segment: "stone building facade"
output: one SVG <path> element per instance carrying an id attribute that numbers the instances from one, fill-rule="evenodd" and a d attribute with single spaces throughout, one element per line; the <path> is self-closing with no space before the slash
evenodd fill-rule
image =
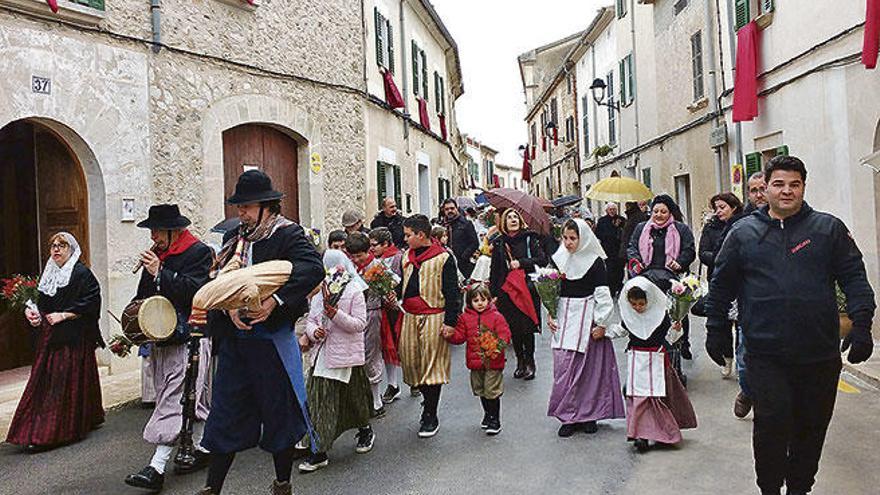
<path id="1" fill-rule="evenodd" d="M 38 273 L 47 256 L 45 239 L 62 228 L 77 234 L 103 290 L 105 308 L 119 315 L 135 291 L 137 277 L 131 274 L 138 252 L 150 247 L 149 233 L 134 226 L 155 202 L 177 202 L 194 224 L 192 229 L 208 241 L 220 242 L 208 229 L 232 213 L 223 203 L 240 172 L 252 167 L 264 168 L 286 194 L 284 213 L 305 225 L 324 230 L 337 226 L 345 208 L 375 209 L 376 195 L 370 170 L 376 171 L 374 134 L 406 134 L 399 112 L 391 112 L 371 96 L 370 54 L 365 7 L 353 1 L 256 0 L 253 5 L 235 0 L 164 0 L 152 19 L 149 4 L 136 0 L 96 0 L 89 2 L 59 1 L 60 12 L 53 14 L 42 0 L 0 0 L 0 74 L 0 156 L 5 194 L 1 277 L 11 273 Z M 409 128 L 411 154 L 428 154 L 429 166 L 453 179 L 455 172 L 448 145 Z M 0 369 L 28 364 L 31 352 L 4 320 L 0 325 L 0 347 L 13 350 L 0 354 Z M 119 360 L 105 352 L 99 358 L 114 371 L 132 368 L 137 360 Z M 105 338 L 120 331 L 117 324 L 106 316 L 100 321 Z M 375 116 L 389 113 L 395 127 Z M 454 118 L 449 119 L 450 134 L 456 132 Z M 452 88 L 461 75 L 448 77 Z M 446 59 L 437 55 L 437 63 L 445 67 Z"/>

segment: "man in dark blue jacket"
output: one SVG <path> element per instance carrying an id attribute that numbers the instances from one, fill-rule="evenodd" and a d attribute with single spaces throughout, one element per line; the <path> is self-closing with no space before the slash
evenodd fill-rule
<path id="1" fill-rule="evenodd" d="M 832 215 L 813 210 L 803 199 L 807 173 L 804 164 L 795 157 L 779 156 L 770 161 L 765 171 L 768 205 L 736 223 L 725 240 L 718 256 L 707 300 L 707 351 L 714 361 L 723 364 L 723 350 L 730 347 L 731 333 L 725 330 L 730 301 L 738 299 L 745 343 L 749 385 L 752 392 L 755 412 L 753 442 L 757 483 L 763 494 L 779 494 L 784 482 L 789 495 L 809 493 L 814 482 L 827 428 L 832 416 L 841 366 L 840 352 L 850 348 L 847 360 L 853 364 L 867 360 L 873 351 L 871 328 L 875 308 L 874 293 L 868 282 L 862 256 L 843 222 Z M 853 329 L 838 350 L 839 322 L 834 283 L 839 284 L 847 298 L 847 313 L 853 321 Z"/>

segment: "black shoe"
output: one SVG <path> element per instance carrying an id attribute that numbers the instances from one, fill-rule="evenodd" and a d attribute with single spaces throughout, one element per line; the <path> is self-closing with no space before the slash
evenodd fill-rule
<path id="1" fill-rule="evenodd" d="M 516 359 L 517 362 L 515 370 L 513 374 L 514 378 L 518 379 L 522 378 L 525 374 L 525 365 L 523 360 L 519 356 Z"/>
<path id="2" fill-rule="evenodd" d="M 482 420 L 480 424 L 480 428 L 485 430 L 489 427 L 490 417 L 488 412 L 485 412 Z"/>
<path id="3" fill-rule="evenodd" d="M 490 417 L 488 423 L 486 430 L 486 434 L 492 436 L 496 435 L 501 432 L 501 428 L 502 430 L 500 419 L 496 417 Z"/>
<path id="4" fill-rule="evenodd" d="M 372 409 L 370 415 L 372 419 L 376 419 L 384 417 L 386 413 L 386 410 L 383 406 L 378 409 Z"/>
<path id="5" fill-rule="evenodd" d="M 575 432 L 577 428 L 577 424 L 562 424 L 558 431 L 558 436 L 564 438 L 571 437 Z"/>
<path id="6" fill-rule="evenodd" d="M 159 473 L 151 466 L 147 466 L 138 473 L 129 475 L 124 480 L 127 485 L 157 492 L 162 490 L 164 483 L 164 475 Z"/>
<path id="7" fill-rule="evenodd" d="M 807 495 L 809 492 L 809 490 L 798 489 L 790 488 L 792 487 L 787 487 L 786 491 L 786 495 Z"/>
<path id="8" fill-rule="evenodd" d="M 526 365 L 524 373 L 522 377 L 523 380 L 529 381 L 534 379 L 535 377 L 535 366 L 534 364 L 530 362 L 530 363 Z"/>
<path id="9" fill-rule="evenodd" d="M 210 461 L 210 454 L 196 449 L 191 457 L 187 456 L 186 457 L 180 456 L 180 452 L 174 459 L 174 473 L 182 475 L 198 471 L 208 466 Z"/>
<path id="10" fill-rule="evenodd" d="M 308 459 L 301 463 L 298 467 L 300 472 L 307 473 L 313 472 L 325 467 L 329 464 L 329 459 L 326 453 L 319 452 L 310 455 Z"/>
<path id="11" fill-rule="evenodd" d="M 590 421 L 582 423 L 580 425 L 584 432 L 588 434 L 593 434 L 597 432 L 598 431 L 598 427 L 596 421 Z"/>
<path id="12" fill-rule="evenodd" d="M 374 445 L 375 435 L 371 427 L 367 427 L 359 430 L 356 436 L 357 443 L 356 448 L 356 453 L 367 453 L 371 451 Z"/>
<path id="13" fill-rule="evenodd" d="M 382 397 L 383 404 L 389 404 L 398 399 L 401 395 L 401 391 L 399 387 L 395 387 L 390 385 L 388 385 Z"/>
<path id="14" fill-rule="evenodd" d="M 646 452 L 649 448 L 649 444 L 647 440 L 645 439 L 635 439 L 634 442 L 634 446 L 639 453 L 641 453 Z"/>
<path id="15" fill-rule="evenodd" d="M 734 409 L 734 413 L 737 418 L 742 419 L 748 415 L 752 408 L 752 402 L 750 398 L 745 395 L 740 391 L 737 395 L 735 400 Z"/>
<path id="16" fill-rule="evenodd" d="M 410 393 L 411 397 L 417 397 L 421 396 L 421 392 L 415 387 L 410 387 Z"/>
<path id="17" fill-rule="evenodd" d="M 682 345 L 680 351 L 681 358 L 687 360 L 692 360 L 693 358 L 690 348 L 689 344 L 685 345 Z"/>
<path id="18" fill-rule="evenodd" d="M 422 419 L 419 430 L 418 435 L 421 438 L 428 438 L 432 437 L 436 434 L 439 429 L 439 422 L 437 416 L 430 416 Z"/>

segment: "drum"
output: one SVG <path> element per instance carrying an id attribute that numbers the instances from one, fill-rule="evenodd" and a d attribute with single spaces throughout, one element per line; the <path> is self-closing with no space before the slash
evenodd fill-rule
<path id="1" fill-rule="evenodd" d="M 121 318 L 123 332 L 134 344 L 139 345 L 151 342 L 160 342 L 168 339 L 174 334 L 177 324 L 177 314 L 172 304 L 166 297 L 156 295 L 145 299 L 132 301 L 125 309 Z"/>

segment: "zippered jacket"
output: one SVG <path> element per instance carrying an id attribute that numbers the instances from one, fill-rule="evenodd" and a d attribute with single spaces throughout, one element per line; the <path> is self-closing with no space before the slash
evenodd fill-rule
<path id="1" fill-rule="evenodd" d="M 715 268 L 706 301 L 708 331 L 725 325 L 731 301 L 738 300 L 746 350 L 748 354 L 779 357 L 788 363 L 811 363 L 839 357 L 839 321 L 835 288 L 836 281 L 847 296 L 846 310 L 855 326 L 870 329 L 875 309 L 874 293 L 868 282 L 862 255 L 844 223 L 833 215 L 816 211 L 805 203 L 799 212 L 784 220 L 771 219 L 766 206 L 734 224 L 724 241 L 715 262 Z"/>

